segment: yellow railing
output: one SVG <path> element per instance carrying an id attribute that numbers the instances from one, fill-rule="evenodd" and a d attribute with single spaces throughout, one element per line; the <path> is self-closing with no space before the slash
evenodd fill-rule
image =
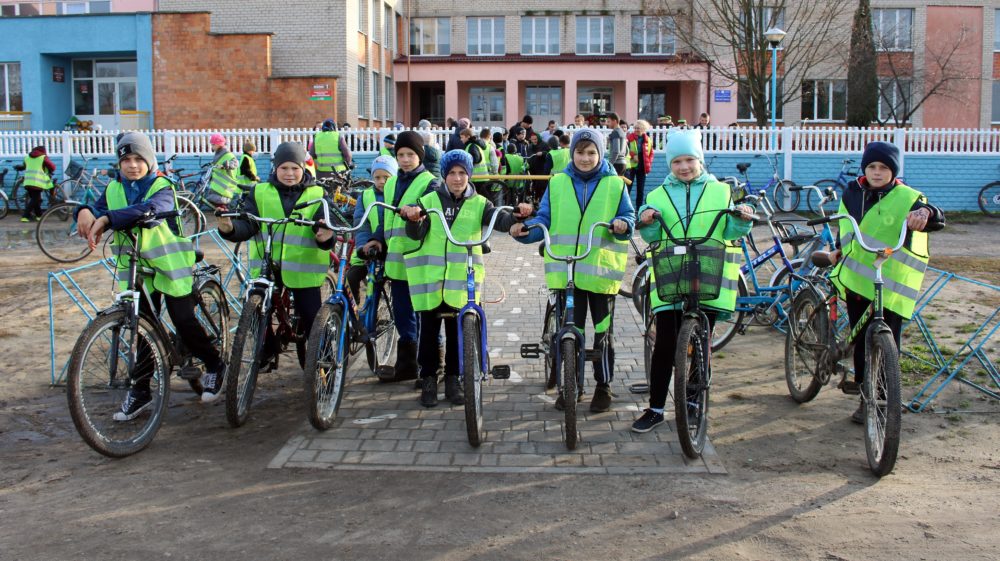
<path id="1" fill-rule="evenodd" d="M 150 113 L 147 111 L 142 111 L 122 110 L 120 113 L 120 128 L 123 130 L 150 130 Z"/>
<path id="2" fill-rule="evenodd" d="M 12 112 L 0 112 L 0 131 L 24 131 L 31 130 L 31 112 L 24 112 L 14 111 Z"/>

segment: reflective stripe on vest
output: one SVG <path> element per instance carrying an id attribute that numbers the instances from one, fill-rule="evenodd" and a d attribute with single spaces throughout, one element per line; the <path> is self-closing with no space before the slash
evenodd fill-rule
<path id="1" fill-rule="evenodd" d="M 478 151 L 480 155 L 480 161 L 474 164 L 472 171 L 473 175 L 487 175 L 489 171 L 488 165 L 489 161 L 485 150 L 481 148 L 478 144 L 473 143 L 466 146 L 465 151 L 471 154 L 473 154 L 472 150 L 474 149 Z M 480 182 L 487 181 L 486 179 L 473 179 L 474 182 Z"/>
<path id="2" fill-rule="evenodd" d="M 25 170 L 23 174 L 23 184 L 27 187 L 34 187 L 46 190 L 52 189 L 54 186 L 52 179 L 44 168 L 45 155 L 32 158 L 27 156 L 24 159 Z"/>
<path id="3" fill-rule="evenodd" d="M 601 178 L 582 212 L 572 180 L 566 173 L 558 173 L 550 180 L 548 189 L 550 208 L 559 210 L 552 213 L 550 236 L 552 243 L 551 252 L 556 255 L 579 255 L 586 251 L 587 237 L 591 225 L 595 222 L 614 220 L 625 188 L 621 177 L 607 176 Z M 627 265 L 628 243 L 624 240 L 618 240 L 606 228 L 597 228 L 594 234 L 594 246 L 588 257 L 576 265 L 574 283 L 578 288 L 600 294 L 617 294 Z M 553 260 L 545 253 L 546 284 L 550 290 L 565 289 L 567 284 L 567 269 L 564 263 Z"/>
<path id="4" fill-rule="evenodd" d="M 153 228 L 142 228 L 140 232 L 136 232 L 139 237 L 139 244 L 140 267 L 147 267 L 153 271 L 152 288 L 157 291 L 175 297 L 184 297 L 191 293 L 193 284 L 192 269 L 195 262 L 195 255 L 191 241 L 187 238 L 175 235 L 165 220 Z M 125 233 L 115 231 L 112 240 L 112 251 L 116 257 L 116 273 L 121 291 L 126 289 L 131 256 L 126 252 L 125 247 L 129 242 Z M 112 181 L 107 188 L 105 195 L 109 210 L 118 210 L 129 206 L 123 186 L 119 181 Z M 145 202 L 162 189 L 173 189 L 172 182 L 159 176 L 152 184 L 143 198 Z M 176 195 L 174 195 L 174 208 L 177 208 Z M 177 224 L 180 229 L 180 221 L 178 217 Z"/>
<path id="5" fill-rule="evenodd" d="M 235 170 L 224 169 L 220 166 L 236 158 L 231 152 L 227 152 L 214 164 L 210 181 L 210 187 L 212 191 L 223 197 L 232 198 L 237 194 L 242 192 L 237 183 Z"/>
<path id="6" fill-rule="evenodd" d="M 468 301 L 467 272 L 467 250 L 448 241 L 440 218 L 436 214 L 428 215 L 431 227 L 418 249 L 404 255 L 409 285 L 410 297 L 415 311 L 427 311 L 436 309 L 443 303 L 457 309 L 462 308 Z M 460 241 L 480 240 L 482 234 L 482 224 L 486 201 L 485 197 L 477 194 L 464 201 L 451 227 L 453 237 Z M 481 246 L 472 248 L 473 260 L 475 302 L 481 302 L 481 284 L 485 275 Z M 439 196 L 435 191 L 421 197 L 420 202 L 425 208 L 443 209 Z"/>
<path id="7" fill-rule="evenodd" d="M 329 251 L 318 247 L 312 227 L 294 224 L 287 224 L 277 229 L 272 240 L 272 260 L 280 266 L 281 280 L 287 288 L 310 288 L 322 286 L 330 265 Z M 287 218 L 277 188 L 266 182 L 256 185 L 253 192 L 259 215 L 266 218 L 279 219 Z M 250 246 L 249 256 L 251 275 L 255 277 L 260 275 L 264 250 L 264 232 L 256 234 Z M 323 189 L 317 185 L 304 188 L 295 205 L 323 197 Z M 298 210 L 304 218 L 311 219 L 320 204 L 316 203 Z"/>
<path id="8" fill-rule="evenodd" d="M 553 164 L 551 172 L 554 174 L 564 171 L 570 160 L 570 153 L 568 148 L 560 148 L 550 152 L 552 158 Z"/>
<path id="9" fill-rule="evenodd" d="M 665 223 L 671 227 L 671 234 L 678 239 L 706 237 L 709 228 L 717 215 L 714 211 L 728 209 L 731 205 L 731 191 L 728 185 L 715 181 L 707 181 L 701 196 L 689 213 L 687 225 L 682 222 L 682 217 L 666 190 L 666 185 L 662 185 L 649 194 L 646 199 L 646 204 L 660 212 Z M 716 299 L 699 302 L 701 306 L 732 312 L 735 308 L 738 289 L 740 263 L 742 262 L 742 252 L 740 248 L 725 243 L 725 260 L 719 295 Z M 655 271 L 650 268 L 649 295 L 652 310 L 669 306 L 674 309 L 680 309 L 680 303 L 668 304 L 660 299 L 656 289 Z M 710 235 L 713 240 L 724 243 L 723 235 L 728 217 L 720 220 Z M 666 238 L 665 232 L 661 237 Z"/>
<path id="10" fill-rule="evenodd" d="M 385 275 L 394 280 L 407 281 L 407 271 L 403 259 L 403 254 L 413 251 L 420 245 L 419 241 L 410 239 L 405 232 L 405 220 L 401 217 L 394 213 L 384 213 L 384 238 L 387 243 L 387 254 L 385 270 Z M 425 170 L 415 177 L 398 202 L 399 207 L 414 204 L 423 195 L 431 181 L 435 179 L 432 173 Z M 384 197 L 386 201 L 391 203 L 396 200 L 395 193 L 398 176 L 393 176 L 387 182 L 384 188 Z"/>
<path id="11" fill-rule="evenodd" d="M 929 260 L 927 253 L 927 234 L 923 232 L 910 232 L 910 245 L 892 254 L 882 267 L 883 285 L 883 306 L 906 319 L 911 318 Z M 866 212 L 859 224 L 865 242 L 869 247 L 880 248 L 892 247 L 897 243 L 900 230 L 914 203 L 924 198 L 922 193 L 900 183 Z M 850 222 L 843 218 L 839 223 L 840 238 L 843 255 L 841 260 L 831 273 L 831 278 L 843 297 L 849 290 L 869 300 L 874 300 L 875 264 L 876 254 L 864 250 L 856 240 Z M 842 201 L 837 214 L 848 214 Z"/>
<path id="12" fill-rule="evenodd" d="M 344 157 L 340 150 L 340 135 L 339 131 L 321 131 L 315 135 L 314 140 L 313 148 L 316 154 L 315 163 L 317 170 L 322 172 L 343 171 L 347 169 L 344 163 Z"/>

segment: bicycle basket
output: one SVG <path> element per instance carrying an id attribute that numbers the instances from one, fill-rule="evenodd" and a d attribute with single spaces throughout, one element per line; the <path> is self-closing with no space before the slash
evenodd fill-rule
<path id="1" fill-rule="evenodd" d="M 677 245 L 667 242 L 660 242 L 658 247 L 652 248 L 652 258 L 657 294 L 661 300 L 667 303 L 675 303 L 683 300 L 690 295 L 695 295 L 698 300 L 712 300 L 719 296 L 722 282 L 725 259 L 725 249 L 723 244 L 714 240 L 708 240 L 704 243 L 696 245 Z"/>
<path id="2" fill-rule="evenodd" d="M 82 175 L 85 169 L 83 165 L 78 162 L 71 159 L 65 171 L 65 175 L 71 180 L 75 180 L 79 179 Z"/>

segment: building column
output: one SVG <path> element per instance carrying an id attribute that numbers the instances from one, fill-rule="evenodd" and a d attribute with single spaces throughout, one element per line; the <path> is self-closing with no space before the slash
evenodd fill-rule
<path id="1" fill-rule="evenodd" d="M 455 79 L 445 79 L 445 116 L 453 116 L 456 120 L 462 117 L 459 113 L 459 105 L 458 101 L 459 94 L 458 89 L 458 81 Z"/>
<path id="2" fill-rule="evenodd" d="M 630 124 L 635 122 L 638 118 L 639 106 L 639 95 L 638 80 L 633 78 L 628 78 L 625 82 L 625 101 L 624 105 L 625 109 L 623 119 Z"/>
<path id="3" fill-rule="evenodd" d="M 520 118 L 522 117 L 521 110 L 519 103 L 520 98 L 519 91 L 519 81 L 515 78 L 507 78 L 505 82 L 505 112 L 504 119 L 505 127 L 509 127 L 513 123 L 519 122 Z"/>
<path id="4" fill-rule="evenodd" d="M 564 101 L 562 121 L 559 125 L 572 124 L 575 116 L 578 112 L 577 103 L 577 81 L 573 79 L 564 81 L 564 92 L 563 90 Z M 539 126 L 543 128 L 548 124 L 542 122 Z"/>

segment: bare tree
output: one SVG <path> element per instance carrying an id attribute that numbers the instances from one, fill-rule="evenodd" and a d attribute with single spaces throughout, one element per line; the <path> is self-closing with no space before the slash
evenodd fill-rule
<path id="1" fill-rule="evenodd" d="M 759 126 L 766 126 L 770 116 L 768 85 L 771 79 L 771 50 L 763 32 L 772 27 L 778 27 L 787 32 L 778 54 L 779 76 L 803 76 L 809 68 L 839 62 L 849 40 L 850 19 L 849 0 L 813 0 L 799 1 L 773 0 L 689 0 L 680 8 L 669 2 L 662 2 L 658 11 L 661 17 L 668 18 L 686 52 L 680 53 L 706 62 L 717 75 L 737 85 L 741 101 L 748 104 Z M 792 86 L 781 88 L 779 100 L 782 105 L 801 96 L 800 88 Z"/>

